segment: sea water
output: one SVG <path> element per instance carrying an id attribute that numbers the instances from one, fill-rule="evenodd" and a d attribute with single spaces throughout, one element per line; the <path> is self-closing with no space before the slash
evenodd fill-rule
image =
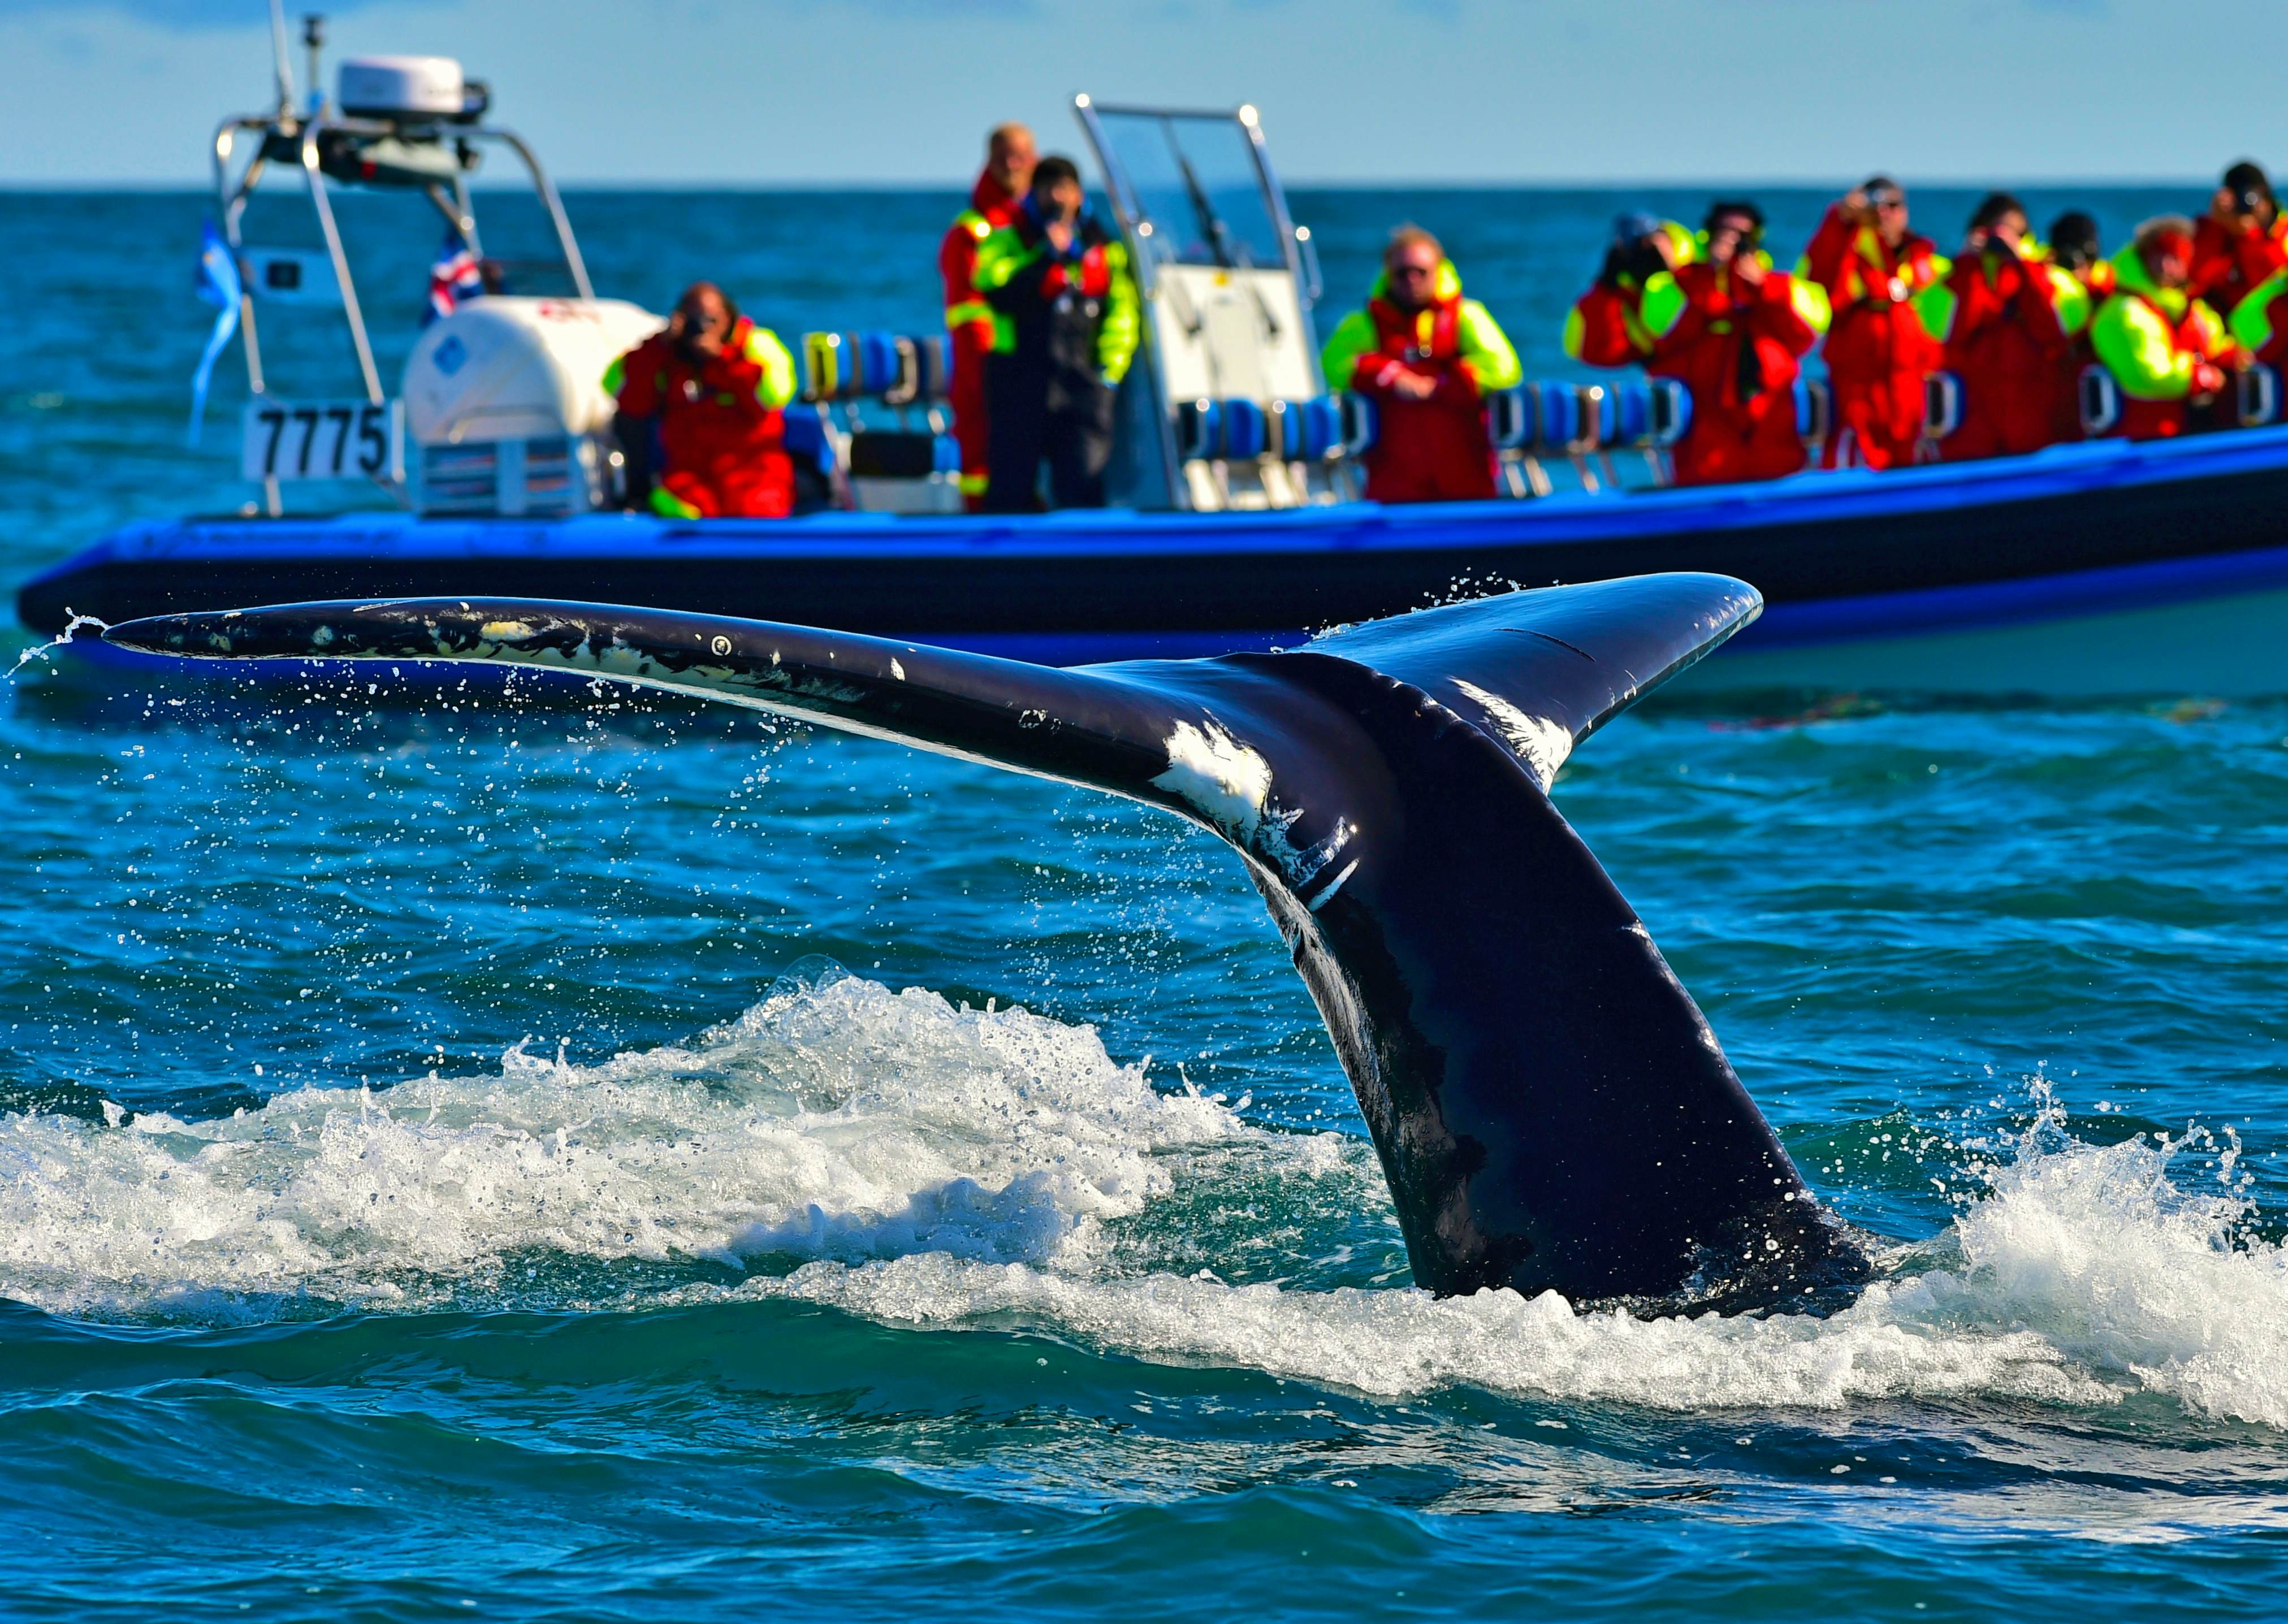
<path id="1" fill-rule="evenodd" d="M 2059 709 L 1790 697 L 1744 710 L 1658 701 L 1580 750 L 1554 792 L 1664 947 L 1810 1181 L 1879 1248 L 1879 1281 L 1834 1316 L 1643 1320 L 1503 1293 L 1441 1303 L 1413 1290 L 1380 1173 L 1316 1017 L 1235 859 L 1175 820 L 1055 786 L 654 695 L 514 709 L 461 685 L 410 711 L 346 690 L 234 705 L 56 669 L 38 657 L 0 693 L 0 1613 L 33 1617 L 1424 1616 L 2251 1617 L 2288 1580 L 2288 1255 L 2285 1251 L 2288 706 L 2180 695 Z M 132 516 L 234 510 L 235 386 L 218 387 L 203 451 L 183 447 L 187 380 L 206 316 L 188 290 L 195 197 L 10 197 L 0 410 L 7 587 Z M 930 321 L 929 261 L 950 196 L 574 195 L 599 284 L 656 305 L 710 273 L 782 330 Z M 1438 228 L 1539 374 L 1620 194 L 1303 194 L 1339 297 L 1364 283 L 1380 234 L 1405 216 Z M 349 210 L 386 355 L 402 355 L 432 228 L 387 206 Z M 346 347 L 287 318 L 265 327 L 289 387 L 343 390 Z M 1803 194 L 1769 198 L 1784 258 L 1817 213 Z M 2109 231 L 2182 197 L 2097 194 Z M 1970 198 L 1918 194 L 1927 223 L 1950 235 Z"/>

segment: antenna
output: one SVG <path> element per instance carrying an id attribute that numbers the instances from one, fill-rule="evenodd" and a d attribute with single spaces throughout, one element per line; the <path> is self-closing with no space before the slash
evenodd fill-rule
<path id="1" fill-rule="evenodd" d="M 324 36 L 324 19 L 322 14 L 309 13 L 303 17 L 303 41 L 307 49 L 309 70 L 309 103 L 311 117 L 318 117 L 324 113 L 325 100 L 320 62 Z"/>
<path id="2" fill-rule="evenodd" d="M 270 0 L 270 17 L 273 39 L 275 78 L 279 108 L 282 115 L 291 112 L 295 99 L 295 95 L 288 39 L 282 0 Z"/>

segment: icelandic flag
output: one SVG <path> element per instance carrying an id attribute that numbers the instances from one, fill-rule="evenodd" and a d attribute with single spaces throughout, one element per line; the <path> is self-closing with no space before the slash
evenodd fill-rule
<path id="1" fill-rule="evenodd" d="M 194 398 L 188 437 L 190 447 L 196 448 L 213 370 L 218 357 L 235 333 L 241 318 L 242 284 L 236 259 L 211 219 L 203 223 L 201 250 L 197 260 L 196 289 L 201 298 L 219 309 L 194 379 Z"/>
<path id="2" fill-rule="evenodd" d="M 431 269 L 424 326 L 455 312 L 461 303 L 481 295 L 484 289 L 480 261 L 457 228 L 449 226 L 438 256 Z"/>

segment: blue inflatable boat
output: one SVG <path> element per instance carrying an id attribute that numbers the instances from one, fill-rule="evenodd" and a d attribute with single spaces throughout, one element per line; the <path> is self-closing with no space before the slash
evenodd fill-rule
<path id="1" fill-rule="evenodd" d="M 943 416 L 945 371 L 936 339 L 818 332 L 804 338 L 805 402 L 788 415 L 814 511 L 783 521 L 680 521 L 620 511 L 620 456 L 601 377 L 609 360 L 658 325 L 647 312 L 595 296 L 554 191 L 525 145 L 484 123 L 484 96 L 443 59 L 346 61 L 335 102 L 232 120 L 216 136 L 217 204 L 251 394 L 240 433 L 242 471 L 259 495 L 242 515 L 130 526 L 23 586 L 18 613 L 33 631 L 192 610 L 314 599 L 509 596 L 637 605 L 797 622 L 1060 664 L 1299 644 L 1315 630 L 1488 591 L 1683 569 L 1749 580 L 1769 608 L 1684 685 L 2060 693 L 2288 692 L 2288 426 L 2261 426 L 2147 446 L 2101 440 L 1991 462 L 1818 474 L 1742 487 L 1667 488 L 1664 454 L 1689 420 L 1681 391 L 1658 383 L 1528 385 L 1496 399 L 1491 415 L 1505 495 L 1492 501 L 1387 508 L 1359 500 L 1353 469 L 1374 433 L 1370 411 L 1326 392 L 1310 315 L 1319 281 L 1310 235 L 1291 221 L 1252 108 L 1208 114 L 1076 103 L 1144 293 L 1143 346 L 1121 392 L 1111 509 L 997 519 L 963 514 Z M 558 235 L 564 297 L 476 297 L 421 333 L 395 395 L 382 387 L 327 195 L 335 184 L 420 189 L 477 250 L 467 169 L 489 140 L 521 158 Z M 362 389 L 338 400 L 282 400 L 265 389 L 256 320 L 271 299 L 339 307 Z M 241 233 L 246 202 L 266 163 L 298 166 L 326 251 L 266 250 Z M 346 479 L 389 493 L 399 511 L 288 514 L 286 495 Z M 1817 438 L 1821 393 L 1802 387 L 1799 427 Z"/>

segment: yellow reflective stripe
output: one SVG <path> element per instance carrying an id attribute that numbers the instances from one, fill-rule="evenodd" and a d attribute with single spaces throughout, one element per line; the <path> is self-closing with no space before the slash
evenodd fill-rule
<path id="1" fill-rule="evenodd" d="M 978 321 L 989 319 L 993 313 L 990 305 L 981 299 L 973 299 L 948 305 L 945 309 L 945 324 L 949 329 L 956 329 Z"/>
<path id="2" fill-rule="evenodd" d="M 624 384 L 624 356 L 614 360 L 604 373 L 602 387 L 608 395 L 616 397 Z"/>
<path id="3" fill-rule="evenodd" d="M 797 375 L 793 357 L 772 330 L 757 327 L 751 329 L 745 345 L 745 359 L 761 368 L 762 375 L 754 392 L 758 402 L 767 408 L 776 409 L 791 402 L 797 392 Z"/>
<path id="4" fill-rule="evenodd" d="M 1959 301 L 1950 285 L 1942 281 L 1931 284 L 1917 293 L 1911 302 L 1925 332 L 1934 341 L 1943 343 L 1950 337 L 1954 320 L 1958 312 Z"/>
<path id="5" fill-rule="evenodd" d="M 1564 353 L 1569 359 L 1579 360 L 1581 356 L 1585 324 L 1577 305 L 1569 313 L 1562 329 L 1561 343 Z"/>
<path id="6" fill-rule="evenodd" d="M 2167 320 L 2141 297 L 2124 293 L 2106 301 L 2090 327 L 2093 347 L 2125 395 L 2145 400 L 2180 400 L 2189 394 L 2195 357 L 2175 348 Z"/>
<path id="7" fill-rule="evenodd" d="M 1674 327 L 1687 308 L 1688 300 L 1673 274 L 1666 271 L 1656 272 L 1647 279 L 1636 313 L 1637 324 L 1646 335 L 1643 347 L 1648 351 L 1658 338 L 1665 337 Z"/>
<path id="8" fill-rule="evenodd" d="M 2046 276 L 2048 298 L 2063 332 L 2070 337 L 2078 335 L 2087 325 L 2092 314 L 2092 300 L 2088 289 L 2073 274 L 2053 265 L 2046 265 L 2042 268 Z"/>
<path id="9" fill-rule="evenodd" d="M 1522 381 L 1522 368 L 1513 345 L 1490 313 L 1476 300 L 1463 300 L 1458 313 L 1458 345 L 1462 360 L 1470 368 L 1482 392 L 1509 388 Z"/>
<path id="10" fill-rule="evenodd" d="M 1117 385 L 1129 368 L 1138 347 L 1140 329 L 1140 302 L 1136 285 L 1131 274 L 1124 244 L 1114 241 L 1104 245 L 1104 258 L 1110 277 L 1097 338 L 1098 361 L 1107 381 Z"/>
<path id="11" fill-rule="evenodd" d="M 1372 319 L 1365 310 L 1355 310 L 1344 317 L 1322 349 L 1323 371 L 1328 388 L 1338 391 L 1349 389 L 1357 360 L 1378 348 L 1378 338 Z"/>
<path id="12" fill-rule="evenodd" d="M 1807 277 L 1790 276 L 1790 300 L 1791 312 L 1816 336 L 1827 333 L 1832 319 L 1832 305 L 1827 290 L 1815 281 Z"/>
<path id="13" fill-rule="evenodd" d="M 694 519 L 702 517 L 698 509 L 676 496 L 663 487 L 654 486 L 648 499 L 651 510 L 655 515 L 673 519 Z"/>
<path id="14" fill-rule="evenodd" d="M 2274 329 L 2268 312 L 2271 303 L 2288 290 L 2288 272 L 2276 272 L 2243 297 L 2228 321 L 2233 337 L 2252 353 L 2262 348 L 2273 337 Z"/>
<path id="15" fill-rule="evenodd" d="M 989 475 L 965 472 L 958 476 L 958 487 L 964 495 L 981 497 L 987 494 L 989 483 Z"/>

